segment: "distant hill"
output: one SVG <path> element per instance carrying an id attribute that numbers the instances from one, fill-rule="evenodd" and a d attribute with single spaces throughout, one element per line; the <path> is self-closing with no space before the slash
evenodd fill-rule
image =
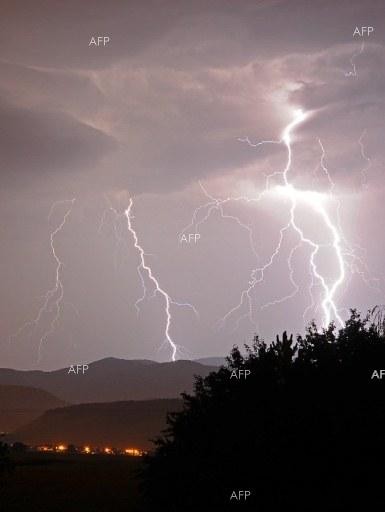
<path id="1" fill-rule="evenodd" d="M 127 360 L 112 358 L 108 358 L 96 362 L 90 363 L 88 371 L 84 374 L 78 374 L 68 373 L 68 368 L 50 372 L 38 371 L 24 371 L 9 369 L 0 369 L 0 385 L 19 385 L 39 388 L 53 394 L 63 400 L 71 403 L 102 402 L 128 400 L 144 400 L 160 398 L 178 398 L 182 391 L 191 392 L 193 387 L 194 375 L 206 376 L 209 372 L 215 370 L 215 366 L 208 366 L 192 361 L 181 361 L 161 363 L 144 360 Z"/>
<path id="2" fill-rule="evenodd" d="M 150 440 L 159 435 L 166 425 L 166 413 L 181 410 L 182 400 L 151 400 L 149 401 L 136 401 L 105 403 L 93 403 L 76 405 L 47 411 L 43 415 L 26 426 L 17 430 L 13 435 L 14 438 L 30 445 L 36 445 L 46 443 L 55 444 L 59 443 L 72 444 L 79 446 L 89 445 L 102 447 L 111 446 L 121 449 L 131 447 L 149 449 L 153 447 Z"/>
<path id="3" fill-rule="evenodd" d="M 68 404 L 49 393 L 43 390 L 30 387 L 11 385 L 0 385 L 0 431 L 7 432 L 14 430 L 30 422 L 49 409 L 60 407 L 64 406 Z"/>
<path id="4" fill-rule="evenodd" d="M 218 356 L 220 357 L 209 357 L 197 359 L 194 361 L 203 365 L 212 366 L 216 366 L 218 367 L 226 364 L 226 357 L 222 357 Z"/>

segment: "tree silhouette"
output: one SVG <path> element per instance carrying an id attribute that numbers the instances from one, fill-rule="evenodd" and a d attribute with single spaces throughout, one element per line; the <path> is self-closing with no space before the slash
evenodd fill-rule
<path id="1" fill-rule="evenodd" d="M 385 367 L 385 334 L 368 316 L 363 318 L 353 309 L 344 328 L 339 330 L 332 324 L 320 332 L 314 323 L 309 326 L 304 337 L 298 336 L 295 341 L 285 333 L 269 345 L 256 337 L 251 347 L 246 345 L 244 356 L 236 346 L 224 366 L 203 379 L 197 376 L 193 395 L 183 394 L 184 406 L 182 411 L 168 416 L 168 426 L 163 436 L 156 440 L 156 450 L 148 459 L 143 476 L 143 488 L 151 510 L 188 511 L 220 511 L 237 508 L 262 511 L 286 510 L 289 506 L 308 510 L 342 511 L 352 504 L 364 506 L 366 511 L 369 504 L 385 504 L 382 494 L 385 460 L 385 421 L 384 378 L 380 378 L 380 369 Z M 248 490 L 252 493 L 246 500 L 230 499 L 233 491 Z M 245 369 L 251 372 L 245 379 Z M 244 371 L 242 375 L 233 372 Z"/>
<path id="2" fill-rule="evenodd" d="M 10 452 L 9 447 L 6 443 L 0 442 L 0 504 L 1 502 L 1 492 L 6 482 L 7 477 L 13 472 L 14 466 L 10 458 Z"/>

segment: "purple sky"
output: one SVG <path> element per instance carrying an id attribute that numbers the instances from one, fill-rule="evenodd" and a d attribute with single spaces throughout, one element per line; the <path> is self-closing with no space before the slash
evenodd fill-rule
<path id="1" fill-rule="evenodd" d="M 159 286 L 172 300 L 193 305 L 200 314 L 171 303 L 170 338 L 180 347 L 179 357 L 193 358 L 226 354 L 234 344 L 250 342 L 255 331 L 268 340 L 284 329 L 298 334 L 313 317 L 319 325 L 325 320 L 322 282 L 311 274 L 312 245 L 301 241 L 293 225 L 283 232 L 280 251 L 276 251 L 282 230 L 290 219 L 291 198 L 280 188 L 288 156 L 284 142 L 253 147 L 243 141 L 279 140 L 299 108 L 309 115 L 291 134 L 292 164 L 287 175 L 297 195 L 296 221 L 305 238 L 320 246 L 315 258 L 316 268 L 329 290 L 341 276 L 333 234 L 318 208 L 318 200 L 337 231 L 345 274 L 333 297 L 339 315 L 344 319 L 350 306 L 364 310 L 385 302 L 384 233 L 385 5 L 379 1 L 330 1 L 97 1 L 11 1 L 2 1 L 0 9 L 0 168 L 1 172 L 0 223 L 1 250 L 0 269 L 0 367 L 52 369 L 108 356 L 170 360 L 172 346 L 164 342 L 167 317 L 165 297 L 141 268 L 147 293 L 136 311 L 135 302 L 144 295 L 137 267 L 141 260 L 123 213 L 133 197 L 131 224 Z M 206 204 L 187 233 L 200 233 L 198 244 L 180 244 L 180 232 L 191 223 L 195 209 Z M 256 280 L 273 256 L 261 282 L 256 282 L 238 310 L 219 321 L 240 302 L 243 292 Z M 111 42 L 105 47 L 88 47 L 91 36 L 108 35 Z M 375 26 L 371 37 L 352 37 L 355 26 Z M 55 288 L 56 256 L 63 264 L 59 269 L 60 285 Z M 273 173 L 269 191 L 256 201 L 266 185 L 266 176 Z M 67 214 L 63 229 L 55 234 Z M 61 316 L 55 321 L 58 304 Z"/>

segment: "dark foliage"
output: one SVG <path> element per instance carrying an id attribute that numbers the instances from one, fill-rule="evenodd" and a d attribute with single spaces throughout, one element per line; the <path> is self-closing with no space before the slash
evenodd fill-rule
<path id="1" fill-rule="evenodd" d="M 13 472 L 14 466 L 11 460 L 10 455 L 10 450 L 8 445 L 0 441 L 0 504 L 1 502 L 1 492 L 6 482 L 7 477 Z M 1 511 L 1 506 L 0 509 Z"/>
<path id="2" fill-rule="evenodd" d="M 184 410 L 168 417 L 168 429 L 158 441 L 155 453 L 148 458 L 143 487 L 152 510 L 165 510 L 177 512 L 238 509 L 267 511 L 284 510 L 345 510 L 353 504 L 367 511 L 370 505 L 385 505 L 385 494 L 382 490 L 385 473 L 385 421 L 384 380 L 372 378 L 374 370 L 385 368 L 385 342 L 383 329 L 353 311 L 344 328 L 338 331 L 333 325 L 320 333 L 312 323 L 304 337 L 299 336 L 296 341 L 285 333 L 269 346 L 257 338 L 244 356 L 234 347 L 227 365 L 205 378 L 197 378 L 194 396 L 184 395 Z M 233 490 L 252 490 L 251 496 L 245 503 L 229 499 Z M 232 371 L 241 369 L 252 371 L 247 379 L 230 378 Z"/>

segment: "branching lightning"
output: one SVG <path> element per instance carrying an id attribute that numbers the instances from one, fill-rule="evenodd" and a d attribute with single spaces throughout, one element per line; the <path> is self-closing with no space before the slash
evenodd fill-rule
<path id="1" fill-rule="evenodd" d="M 258 257 L 253 238 L 253 232 L 251 226 L 244 223 L 236 216 L 227 214 L 225 214 L 223 207 L 226 202 L 243 200 L 243 197 L 235 198 L 229 198 L 224 200 L 218 199 L 210 195 L 200 180 L 199 185 L 205 196 L 210 200 L 206 203 L 198 207 L 193 214 L 192 221 L 179 233 L 179 238 L 190 229 L 194 229 L 197 233 L 202 224 L 207 221 L 211 214 L 215 211 L 220 213 L 221 218 L 225 219 L 229 219 L 236 222 L 241 227 L 247 231 L 249 235 L 249 239 L 250 247 L 255 256 Z M 202 210 L 205 213 L 202 218 L 198 221 L 199 214 Z"/>
<path id="2" fill-rule="evenodd" d="M 311 247 L 310 264 L 313 276 L 321 283 L 323 290 L 322 307 L 324 315 L 323 323 L 326 327 L 332 320 L 332 313 L 341 326 L 343 326 L 343 321 L 339 313 L 335 300 L 335 296 L 339 288 L 344 281 L 346 272 L 344 259 L 342 254 L 341 239 L 338 228 L 335 226 L 326 209 L 322 195 L 314 192 L 296 190 L 290 183 L 288 177 L 288 173 L 292 164 L 292 156 L 291 137 L 293 129 L 299 124 L 303 122 L 307 117 L 305 113 L 301 111 L 297 111 L 294 121 L 285 128 L 282 139 L 287 149 L 288 158 L 286 166 L 283 173 L 284 183 L 284 192 L 288 194 L 291 200 L 290 219 L 290 225 L 298 234 L 301 241 L 307 244 Z M 326 278 L 319 272 L 317 267 L 316 258 L 321 246 L 313 240 L 306 237 L 296 222 L 296 210 L 298 201 L 304 199 L 314 211 L 319 214 L 325 225 L 332 235 L 332 244 L 338 264 L 338 277 L 330 284 L 328 284 Z M 322 169 L 326 170 L 322 159 Z"/>
<path id="3" fill-rule="evenodd" d="M 123 240 L 118 224 L 120 219 L 125 218 L 127 228 L 133 239 L 135 248 L 139 256 L 139 263 L 137 267 L 137 271 L 141 284 L 142 294 L 136 301 L 134 305 L 138 315 L 140 312 L 140 304 L 149 296 L 150 299 L 158 295 L 161 297 L 164 303 L 164 308 L 166 319 L 166 324 L 164 330 L 164 342 L 171 348 L 171 358 L 174 362 L 183 351 L 183 347 L 177 344 L 174 340 L 171 334 L 171 330 L 173 318 L 171 310 L 173 306 L 190 308 L 199 319 L 199 313 L 192 304 L 175 302 L 160 284 L 151 267 L 145 260 L 150 255 L 145 252 L 139 241 L 138 235 L 132 221 L 134 217 L 132 213 L 133 207 L 133 200 L 131 197 L 127 207 L 122 214 L 116 209 L 110 205 L 108 209 L 103 213 L 99 228 L 99 232 L 104 224 L 108 212 L 112 213 L 113 217 L 114 232 L 117 240 L 117 244 L 121 244 Z M 153 290 L 150 295 L 146 283 L 147 281 L 152 284 Z"/>
<path id="4" fill-rule="evenodd" d="M 55 331 L 58 322 L 61 316 L 64 297 L 64 287 L 61 277 L 62 269 L 64 265 L 58 254 L 55 245 L 55 240 L 57 236 L 63 229 L 72 211 L 75 199 L 56 201 L 52 206 L 48 216 L 48 221 L 50 221 L 55 208 L 60 205 L 69 205 L 60 222 L 50 234 L 50 246 L 52 255 L 55 262 L 55 279 L 53 287 L 47 291 L 44 296 L 44 300 L 35 318 L 27 322 L 14 334 L 9 337 L 10 342 L 17 337 L 28 328 L 36 328 L 40 325 L 45 314 L 54 313 L 48 328 L 44 331 L 40 338 L 38 346 L 38 362 L 40 362 L 43 345 L 46 341 Z"/>
<path id="5" fill-rule="evenodd" d="M 133 217 L 132 213 L 133 201 L 130 197 L 129 204 L 124 213 L 127 220 L 127 227 L 134 240 L 134 246 L 138 252 L 140 260 L 138 267 L 138 273 L 140 276 L 143 288 L 143 295 L 135 304 L 136 308 L 138 308 L 141 301 L 145 298 L 146 294 L 145 279 L 143 273 L 147 276 L 148 280 L 151 281 L 154 286 L 154 291 L 153 296 L 158 294 L 163 298 L 165 306 L 166 324 L 164 333 L 165 339 L 164 341 L 168 343 L 172 352 L 171 357 L 173 362 L 176 360 L 180 347 L 176 344 L 171 335 L 171 325 L 172 321 L 171 306 L 187 307 L 192 309 L 197 316 L 199 316 L 197 311 L 194 306 L 188 303 L 180 303 L 172 300 L 168 293 L 162 288 L 158 280 L 155 276 L 150 266 L 146 262 L 146 254 L 139 242 L 138 236 L 132 222 Z"/>
<path id="6" fill-rule="evenodd" d="M 341 240 L 338 229 L 333 223 L 324 204 L 324 198 L 322 194 L 316 192 L 296 189 L 289 181 L 289 172 L 292 166 L 292 133 L 297 126 L 305 121 L 308 115 L 301 110 L 297 110 L 293 121 L 286 126 L 279 142 L 285 145 L 287 152 L 287 160 L 285 168 L 282 172 L 283 186 L 276 187 L 277 191 L 290 200 L 290 210 L 289 221 L 280 231 L 278 243 L 270 258 L 264 266 L 256 269 L 252 272 L 252 279 L 248 287 L 242 294 L 240 303 L 222 318 L 223 322 L 234 312 L 242 306 L 244 297 L 248 297 L 249 307 L 249 319 L 251 308 L 251 292 L 264 278 L 264 273 L 273 263 L 275 258 L 280 251 L 285 233 L 291 228 L 299 237 L 299 241 L 291 250 L 288 258 L 289 278 L 294 290 L 290 294 L 267 303 L 261 307 L 261 309 L 281 303 L 294 297 L 299 292 L 299 287 L 294 280 L 294 272 L 292 261 L 295 252 L 304 244 L 309 246 L 311 250 L 309 263 L 312 277 L 310 290 L 311 302 L 313 304 L 312 288 L 315 281 L 319 282 L 323 290 L 323 297 L 321 303 L 324 317 L 323 324 L 328 325 L 333 317 L 343 326 L 343 321 L 338 311 L 335 301 L 336 292 L 343 282 L 345 277 L 345 263 L 342 255 Z M 303 231 L 298 224 L 296 217 L 296 211 L 299 202 L 303 202 L 321 217 L 325 227 L 327 227 L 332 237 L 332 245 L 338 264 L 338 277 L 329 285 L 327 279 L 319 272 L 317 264 L 317 258 L 321 245 L 305 235 Z M 324 152 L 321 161 L 321 167 L 325 170 L 323 162 Z M 265 143 L 271 143 L 276 141 L 263 141 L 257 145 Z M 258 272 L 259 278 L 255 278 Z"/>
<path id="7" fill-rule="evenodd" d="M 289 200 L 290 207 L 288 219 L 279 231 L 277 242 L 271 254 L 263 264 L 253 269 L 247 286 L 241 293 L 239 302 L 221 318 L 218 325 L 223 326 L 235 313 L 240 313 L 235 324 L 235 330 L 246 317 L 257 329 L 258 327 L 254 312 L 255 307 L 254 294 L 258 285 L 264 281 L 266 272 L 274 263 L 281 251 L 284 239 L 291 231 L 298 240 L 291 249 L 287 258 L 288 276 L 293 290 L 284 296 L 270 301 L 260 306 L 260 310 L 291 300 L 298 294 L 300 287 L 295 280 L 293 260 L 297 252 L 306 247 L 310 248 L 309 267 L 310 282 L 308 288 L 310 302 L 303 313 L 304 321 L 310 310 L 322 309 L 322 323 L 326 328 L 333 320 L 341 326 L 344 324 L 342 316 L 343 309 L 337 306 L 337 296 L 347 279 L 347 269 L 351 274 L 358 273 L 368 285 L 372 283 L 366 277 L 367 268 L 356 252 L 347 242 L 342 231 L 340 217 L 340 201 L 334 195 L 335 185 L 326 166 L 326 153 L 322 141 L 318 139 L 321 152 L 319 167 L 328 181 L 328 193 L 297 189 L 290 181 L 290 172 L 292 168 L 292 141 L 294 130 L 309 117 L 309 113 L 297 109 L 292 120 L 284 129 L 280 140 L 269 140 L 252 143 L 248 137 L 239 140 L 255 148 L 268 144 L 279 144 L 285 146 L 287 157 L 284 169 L 265 175 L 265 188 L 256 196 L 251 198 L 246 196 L 221 198 L 216 198 L 209 194 L 200 182 L 200 187 L 209 201 L 195 209 L 191 222 L 182 232 L 193 226 L 197 228 L 208 219 L 213 211 L 219 211 L 222 218 L 236 220 L 241 227 L 248 230 L 250 243 L 254 254 L 258 258 L 253 242 L 253 234 L 250 226 L 241 222 L 237 217 L 226 215 L 223 207 L 232 201 L 259 202 L 266 193 L 271 192 Z M 321 225 L 329 235 L 330 239 L 328 243 L 321 244 L 312 236 L 305 234 L 299 223 L 298 205 L 304 206 L 318 217 Z M 331 250 L 335 261 L 335 278 L 329 278 L 319 269 L 320 248 Z M 365 132 L 362 133 L 359 142 L 362 157 L 367 163 L 362 173 L 365 177 L 370 164 L 362 143 Z M 281 176 L 282 185 L 271 187 L 271 179 Z M 321 289 L 321 296 L 318 303 L 315 299 L 313 290 L 317 286 Z M 331 203 L 335 204 L 336 222 L 328 211 Z M 354 67 L 354 57 L 351 63 Z"/>
<path id="8" fill-rule="evenodd" d="M 254 148 L 270 144 L 284 146 L 287 155 L 284 169 L 265 174 L 265 185 L 262 191 L 252 197 L 243 195 L 220 198 L 213 196 L 200 181 L 200 187 L 207 201 L 195 209 L 190 223 L 181 231 L 180 236 L 192 228 L 197 232 L 215 211 L 223 220 L 234 222 L 248 233 L 250 249 L 259 263 L 260 257 L 255 246 L 252 225 L 244 222 L 238 216 L 227 213 L 225 209 L 228 204 L 238 202 L 256 204 L 269 193 L 289 201 L 288 217 L 279 231 L 274 248 L 266 261 L 252 269 L 247 285 L 241 292 L 239 302 L 219 320 L 218 327 L 223 325 L 236 314 L 235 330 L 246 317 L 258 330 L 255 295 L 259 284 L 264 281 L 268 270 L 273 266 L 282 249 L 286 237 L 295 235 L 296 240 L 287 257 L 288 276 L 292 291 L 259 306 L 259 312 L 295 298 L 301 288 L 295 278 L 294 258 L 298 252 L 309 248 L 308 267 L 310 281 L 307 291 L 310 301 L 303 313 L 304 321 L 310 311 L 316 312 L 319 307 L 322 311 L 322 323 L 325 327 L 334 321 L 343 326 L 342 312 L 344 308 L 338 306 L 337 297 L 342 287 L 347 285 L 347 274 L 359 274 L 365 283 L 378 291 L 377 280 L 367 278 L 368 269 L 364 261 L 347 241 L 343 233 L 340 215 L 341 203 L 334 193 L 335 185 L 326 164 L 326 152 L 322 141 L 318 139 L 321 154 L 318 168 L 326 178 L 328 185 L 327 193 L 296 188 L 290 179 L 293 162 L 292 140 L 295 129 L 311 115 L 301 110 L 296 110 L 292 121 L 285 127 L 279 140 L 266 140 L 254 143 L 247 137 L 238 140 Z M 146 298 L 160 297 L 164 305 L 165 322 L 163 343 L 169 345 L 172 361 L 176 360 L 182 349 L 174 340 L 171 333 L 173 320 L 172 311 L 173 306 L 190 308 L 199 317 L 197 310 L 192 304 L 175 302 L 161 285 L 148 261 L 148 254 L 144 251 L 133 223 L 133 200 L 131 197 L 123 213 L 111 206 L 103 213 L 99 229 L 103 228 L 108 215 L 113 215 L 113 227 L 116 240 L 115 257 L 115 268 L 117 268 L 117 253 L 121 245 L 128 246 L 120 222 L 124 219 L 126 228 L 131 236 L 139 258 L 137 270 L 143 292 L 134 305 L 139 316 L 140 306 Z M 64 289 L 61 277 L 63 265 L 55 246 L 55 239 L 63 229 L 72 211 L 75 199 L 57 201 L 52 205 L 48 221 L 57 205 L 68 205 L 61 221 L 50 234 L 50 249 L 56 265 L 54 286 L 45 293 L 43 302 L 35 318 L 25 323 L 9 340 L 16 338 L 27 328 L 38 328 L 46 315 L 52 314 L 49 326 L 40 337 L 38 348 L 38 361 L 40 361 L 42 349 L 47 339 L 54 333 L 62 313 L 64 294 Z M 328 243 L 319 244 L 315 236 L 307 235 L 301 225 L 298 210 L 300 204 L 316 215 L 330 238 Z M 335 277 L 329 279 L 319 268 L 320 251 L 324 248 L 331 250 L 335 261 Z M 365 129 L 358 140 L 361 156 L 365 163 L 361 171 L 361 184 L 366 186 L 371 160 L 366 153 L 363 140 L 366 134 Z M 331 203 L 335 204 L 335 221 L 329 211 Z M 315 299 L 314 290 L 316 286 L 320 289 L 320 300 Z M 280 185 L 275 184 L 277 176 L 281 181 Z M 354 55 L 351 64 L 355 72 Z"/>

